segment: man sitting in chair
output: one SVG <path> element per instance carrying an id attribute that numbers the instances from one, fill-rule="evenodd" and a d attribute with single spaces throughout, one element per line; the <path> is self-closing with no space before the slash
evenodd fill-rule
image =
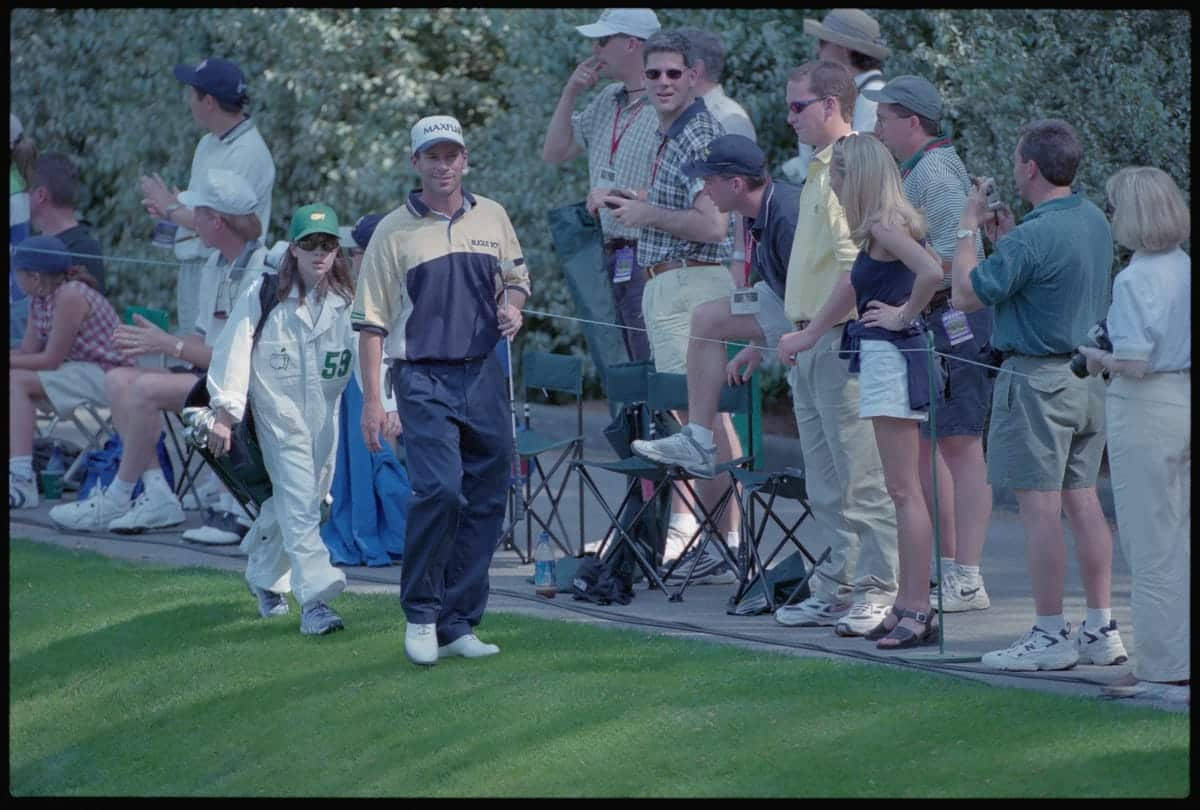
<path id="1" fill-rule="evenodd" d="M 786 275 L 797 219 L 800 186 L 773 180 L 766 173 L 764 152 L 750 139 L 741 135 L 725 135 L 711 141 L 706 160 L 687 163 L 682 170 L 687 176 L 703 178 L 705 192 L 722 213 L 735 212 L 742 215 L 751 241 L 751 266 L 761 278 L 750 291 L 736 290 L 732 298 L 716 299 L 697 306 L 692 313 L 687 354 L 688 422 L 678 433 L 660 440 L 634 440 L 630 446 L 635 454 L 659 463 L 677 465 L 694 475 L 711 478 L 715 472 L 716 447 L 712 428 L 716 418 L 720 390 L 726 378 L 731 385 L 747 383 L 764 358 L 763 349 L 773 350 L 782 335 L 795 328 L 785 315 L 783 303 Z M 747 340 L 752 343 L 727 363 L 724 340 Z"/>
<path id="2" fill-rule="evenodd" d="M 113 421 L 124 445 L 117 474 L 107 488 L 97 487 L 89 498 L 58 506 L 50 511 L 50 518 L 60 527 L 84 531 L 107 530 L 122 533 L 132 533 L 178 525 L 185 520 L 182 507 L 155 462 L 155 443 L 161 430 L 160 410 L 180 411 L 198 376 L 147 368 L 117 368 L 108 374 L 105 382 L 112 408 Z M 128 356 L 161 353 L 192 363 L 200 373 L 210 364 L 212 348 L 236 299 L 263 270 L 266 251 L 258 241 L 263 229 L 254 210 L 257 198 L 246 179 L 228 170 L 211 169 L 198 189 L 181 192 L 180 201 L 196 209 L 196 228 L 204 243 L 217 249 L 202 270 L 202 289 L 209 299 L 195 325 L 200 334 L 181 338 L 164 331 L 135 314 L 135 325 L 115 328 L 114 344 Z M 142 495 L 131 503 L 130 497 L 139 477 L 146 486 Z"/>

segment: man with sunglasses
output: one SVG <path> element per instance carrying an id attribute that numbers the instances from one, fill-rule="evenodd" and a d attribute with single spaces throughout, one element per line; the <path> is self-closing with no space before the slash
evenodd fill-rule
<path id="1" fill-rule="evenodd" d="M 602 201 L 613 209 L 613 217 L 623 225 L 640 228 L 637 259 L 649 276 L 643 298 L 643 312 L 656 371 L 685 374 L 692 310 L 709 300 L 728 299 L 735 285 L 727 265 L 733 253 L 728 218 L 703 191 L 703 181 L 683 173 L 683 165 L 705 160 L 711 143 L 725 132 L 695 93 L 696 72 L 688 39 L 678 32 L 660 32 L 649 39 L 644 47 L 646 90 L 658 115 L 660 136 L 654 156 L 649 192 L 639 192 L 635 200 L 611 194 Z M 680 555 L 698 527 L 690 505 L 676 495 L 668 528 L 664 560 L 667 564 Z M 734 581 L 734 575 L 711 543 L 704 545 L 707 557 L 693 567 L 685 561 L 674 569 L 680 576 L 691 570 L 700 581 L 726 583 Z M 740 452 L 730 419 L 726 413 L 715 423 L 718 452 L 723 460 Z M 711 508 L 719 497 L 725 482 L 707 481 L 700 486 L 700 496 Z M 734 509 L 726 509 L 723 520 L 728 545 L 736 545 L 737 516 Z"/>
<path id="2" fill-rule="evenodd" d="M 520 310 L 530 292 L 529 276 L 515 232 L 503 206 L 461 187 L 468 156 L 460 124 L 454 117 L 439 115 L 420 119 L 411 130 L 412 164 L 422 184 L 400 207 L 383 217 L 366 247 L 351 315 L 352 327 L 360 333 L 360 364 L 363 399 L 361 426 L 368 451 L 378 452 L 385 415 L 380 399 L 382 349 L 392 358 L 393 384 L 404 427 L 403 440 L 412 486 L 401 575 L 401 602 L 406 618 L 405 653 L 414 664 L 429 666 L 448 656 L 475 658 L 498 654 L 498 646 L 481 642 L 473 632 L 484 614 L 488 593 L 488 571 L 505 512 L 512 443 L 507 387 L 495 348 L 501 337 L 512 338 L 523 323 Z"/>
<path id="3" fill-rule="evenodd" d="M 792 71 L 787 86 L 788 120 L 799 140 L 815 149 L 801 197 L 785 292 L 785 313 L 798 329 L 779 339 L 779 359 L 790 368 L 789 376 L 812 513 L 833 551 L 828 569 L 810 582 L 812 597 L 796 605 L 780 607 L 775 614 L 777 622 L 791 626 L 834 626 L 838 635 L 861 636 L 882 622 L 898 591 L 897 513 L 883 481 L 882 466 L 871 422 L 859 418 L 859 382 L 837 355 L 846 325 L 857 317 L 850 271 L 860 247 L 851 239 L 846 215 L 829 181 L 834 142 L 852 132 L 851 116 L 857 94 L 852 76 L 843 65 L 828 61 L 808 62 Z"/>
<path id="4" fill-rule="evenodd" d="M 657 139 L 657 117 L 644 89 L 642 52 L 645 40 L 661 28 L 653 10 L 642 8 L 607 8 L 595 23 L 576 27 L 582 35 L 592 40 L 592 56 L 580 63 L 565 84 L 546 133 L 542 158 L 554 166 L 587 154 L 590 189 L 585 206 L 600 222 L 603 239 L 604 273 L 610 283 L 622 336 L 630 361 L 646 360 L 651 355 L 642 314 L 642 299 L 646 278 L 637 260 L 638 229 L 618 223 L 600 200 L 614 189 L 640 189 L 648 187 Z M 600 90 L 582 111 L 572 112 L 578 96 L 605 76 L 617 79 Z"/>

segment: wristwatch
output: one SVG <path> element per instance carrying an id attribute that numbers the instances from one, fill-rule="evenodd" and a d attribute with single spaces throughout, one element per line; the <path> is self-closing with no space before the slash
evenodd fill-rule
<path id="1" fill-rule="evenodd" d="M 970 237 L 972 238 L 976 235 L 976 230 L 972 229 L 965 229 L 959 228 L 956 233 L 956 239 L 962 239 Z"/>

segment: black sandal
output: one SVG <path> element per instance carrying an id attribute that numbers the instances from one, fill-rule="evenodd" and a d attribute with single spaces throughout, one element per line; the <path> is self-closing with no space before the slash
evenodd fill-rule
<path id="1" fill-rule="evenodd" d="M 894 650 L 934 644 L 938 642 L 940 635 L 940 625 L 936 621 L 936 611 L 914 611 L 903 609 L 897 609 L 893 607 L 893 613 L 901 618 L 912 618 L 923 624 L 923 630 L 915 632 L 897 623 L 887 635 L 882 638 L 898 641 L 893 645 L 884 645 L 877 642 L 877 648 L 884 650 Z"/>
<path id="2" fill-rule="evenodd" d="M 863 639 L 876 641 L 888 635 L 899 623 L 899 617 L 893 604 L 889 609 L 884 618 L 877 626 L 863 635 Z M 890 627 L 886 625 L 887 615 L 898 616 L 897 624 Z"/>

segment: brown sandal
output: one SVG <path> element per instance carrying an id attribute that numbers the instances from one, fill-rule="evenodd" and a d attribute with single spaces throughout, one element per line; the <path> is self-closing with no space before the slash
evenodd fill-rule
<path id="1" fill-rule="evenodd" d="M 936 611 L 914 611 L 903 609 L 896 610 L 893 606 L 892 612 L 900 618 L 911 618 L 923 624 L 923 630 L 915 632 L 897 623 L 881 640 L 886 639 L 897 641 L 899 643 L 887 645 L 880 643 L 876 645 L 878 649 L 887 650 L 902 649 L 933 644 L 938 642 L 940 635 L 940 627 L 936 620 Z"/>
<path id="2" fill-rule="evenodd" d="M 893 604 L 889 609 L 883 620 L 874 628 L 863 635 L 863 639 L 876 641 L 888 635 L 899 623 L 899 617 Z M 897 624 L 890 627 L 886 625 L 888 615 L 897 616 Z"/>

